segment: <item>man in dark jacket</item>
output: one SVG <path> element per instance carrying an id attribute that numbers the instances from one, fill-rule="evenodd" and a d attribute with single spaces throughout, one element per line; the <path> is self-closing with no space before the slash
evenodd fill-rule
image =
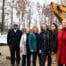
<path id="1" fill-rule="evenodd" d="M 42 24 L 41 27 L 42 32 L 40 34 L 40 48 L 39 53 L 41 53 L 41 62 L 40 66 L 45 66 L 45 61 L 48 54 L 48 66 L 51 66 L 51 57 L 49 44 L 49 30 L 47 29 L 47 25 L 46 24 Z"/>
<path id="2" fill-rule="evenodd" d="M 19 66 L 20 62 L 20 47 L 19 43 L 20 45 L 20 40 L 22 32 L 18 29 L 18 25 L 16 24 L 14 24 L 13 27 L 13 29 L 11 29 L 8 31 L 7 40 L 8 45 L 10 49 L 11 59 L 11 66 L 14 66 L 15 62 L 15 52 L 16 54 L 16 60 L 17 66 Z"/>

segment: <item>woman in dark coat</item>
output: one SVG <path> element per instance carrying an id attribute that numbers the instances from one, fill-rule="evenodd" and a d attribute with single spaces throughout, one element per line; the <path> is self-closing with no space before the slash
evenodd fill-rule
<path id="1" fill-rule="evenodd" d="M 50 45 L 51 53 L 53 54 L 57 53 L 57 49 L 58 41 L 57 37 L 58 31 L 57 26 L 54 22 L 50 27 Z"/>

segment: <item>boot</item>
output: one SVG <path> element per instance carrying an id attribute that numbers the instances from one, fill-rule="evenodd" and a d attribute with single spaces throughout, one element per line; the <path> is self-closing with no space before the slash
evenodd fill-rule
<path id="1" fill-rule="evenodd" d="M 20 66 L 20 64 L 17 64 L 17 66 Z"/>
<path id="2" fill-rule="evenodd" d="M 14 66 L 14 64 L 11 64 L 11 66 Z"/>

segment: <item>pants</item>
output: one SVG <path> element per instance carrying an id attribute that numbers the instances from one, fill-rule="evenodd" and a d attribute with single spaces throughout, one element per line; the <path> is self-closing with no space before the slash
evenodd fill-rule
<path id="1" fill-rule="evenodd" d="M 26 55 L 23 55 L 22 58 L 22 66 L 26 66 Z"/>
<path id="2" fill-rule="evenodd" d="M 48 66 L 51 66 L 51 54 L 47 51 L 43 51 L 41 54 L 41 62 L 40 66 L 45 66 L 45 63 L 47 55 L 48 55 Z"/>
<path id="3" fill-rule="evenodd" d="M 58 63 L 58 66 L 63 66 L 63 64 Z M 66 66 L 66 64 L 64 65 Z"/>
<path id="4" fill-rule="evenodd" d="M 10 47 L 10 51 L 11 57 L 11 64 L 13 64 L 14 66 L 15 62 L 15 54 L 16 56 L 16 63 L 19 64 L 20 62 L 20 48 L 18 47 Z"/>
<path id="5" fill-rule="evenodd" d="M 41 55 L 38 50 L 36 57 L 37 55 L 39 58 L 39 66 L 40 66 L 41 60 Z"/>
<path id="6" fill-rule="evenodd" d="M 58 66 L 63 66 L 63 64 L 58 64 Z"/>
<path id="7" fill-rule="evenodd" d="M 32 66 L 36 66 L 36 61 L 37 53 L 36 52 L 30 53 L 32 52 L 28 52 L 27 57 L 27 66 L 30 66 L 31 64 L 31 54 L 33 58 L 32 59 Z"/>

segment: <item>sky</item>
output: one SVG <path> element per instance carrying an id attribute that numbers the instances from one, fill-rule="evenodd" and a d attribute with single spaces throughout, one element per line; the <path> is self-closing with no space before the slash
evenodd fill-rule
<path id="1" fill-rule="evenodd" d="M 45 4 L 50 4 L 52 2 L 59 3 L 60 5 L 60 0 L 32 0 L 35 2 L 39 1 L 43 6 L 43 2 Z"/>

